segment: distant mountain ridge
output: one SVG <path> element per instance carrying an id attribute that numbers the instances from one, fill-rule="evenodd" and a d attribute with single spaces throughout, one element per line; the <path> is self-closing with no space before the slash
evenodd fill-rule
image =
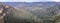
<path id="1" fill-rule="evenodd" d="M 20 5 L 23 6 L 35 6 L 46 7 L 53 6 L 59 4 L 60 2 L 3 2 L 4 4 L 8 4 L 14 6 Z"/>
<path id="2" fill-rule="evenodd" d="M 60 5 L 60 2 L 2 2 L 3 4 L 7 4 L 17 8 L 20 8 L 26 10 L 31 10 L 33 8 L 48 8 L 53 7 L 59 5 Z"/>

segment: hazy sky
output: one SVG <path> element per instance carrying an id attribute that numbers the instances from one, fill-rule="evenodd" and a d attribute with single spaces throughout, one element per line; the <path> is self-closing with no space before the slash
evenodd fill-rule
<path id="1" fill-rule="evenodd" d="M 0 0 L 0 2 L 52 2 L 52 1 L 56 2 L 60 2 L 60 0 Z"/>

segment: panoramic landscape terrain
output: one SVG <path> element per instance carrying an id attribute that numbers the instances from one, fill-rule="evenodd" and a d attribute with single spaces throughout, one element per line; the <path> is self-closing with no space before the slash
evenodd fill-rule
<path id="1" fill-rule="evenodd" d="M 3 5 L 7 5 L 10 6 L 8 10 L 8 13 L 11 13 L 5 16 L 4 15 L 4 19 L 1 19 L 0 22 L 2 21 L 2 23 L 4 22 L 9 23 L 60 23 L 60 2 L 0 2 L 0 8 L 2 4 Z"/>

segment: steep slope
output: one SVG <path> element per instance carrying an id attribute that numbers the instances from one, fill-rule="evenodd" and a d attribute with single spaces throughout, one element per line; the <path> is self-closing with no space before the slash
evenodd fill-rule
<path id="1" fill-rule="evenodd" d="M 10 21 L 10 23 L 13 23 L 11 22 L 16 23 L 14 22 L 19 23 L 17 22 L 21 23 L 22 22 L 28 23 L 28 21 L 31 23 L 37 22 L 40 23 L 40 19 L 38 18 L 36 17 L 38 16 L 35 16 L 31 13 L 27 11 L 15 8 L 15 10 L 14 8 L 10 15 L 6 16 L 6 19 L 8 16 L 7 22 Z M 26 22 L 25 21 L 26 19 Z"/>

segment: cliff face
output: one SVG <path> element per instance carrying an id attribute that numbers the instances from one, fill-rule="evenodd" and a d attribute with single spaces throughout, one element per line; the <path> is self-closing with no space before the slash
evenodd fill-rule
<path id="1" fill-rule="evenodd" d="M 2 12 L 2 15 L 0 15 L 0 23 L 4 23 L 4 16 L 6 16 L 6 13 L 7 11 L 5 12 L 4 13 Z M 6 4 L 2 4 L 2 3 L 0 3 L 0 11 L 2 9 L 2 11 L 4 11 L 7 10 L 7 9 L 5 9 Z M 9 9 L 8 9 L 8 13 L 11 13 L 11 12 L 13 8 L 11 8 L 9 7 Z M 9 6 L 9 5 L 8 5 Z"/>

